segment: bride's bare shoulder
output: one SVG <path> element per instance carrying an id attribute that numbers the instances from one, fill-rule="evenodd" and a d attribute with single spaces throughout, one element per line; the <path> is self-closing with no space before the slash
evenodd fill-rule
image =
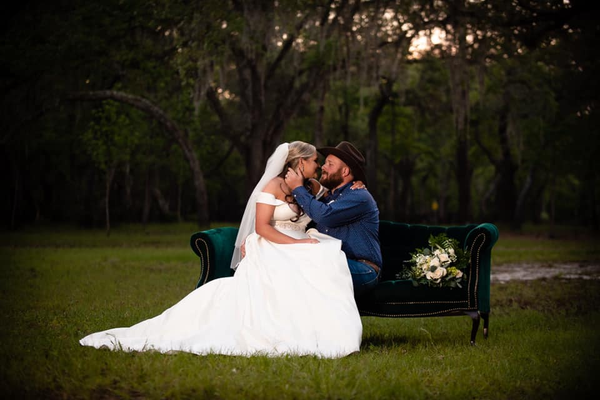
<path id="1" fill-rule="evenodd" d="M 284 183 L 284 179 L 280 177 L 276 177 L 269 181 L 262 191 L 265 192 L 273 194 L 273 195 L 278 198 L 285 194 L 284 193 L 282 187 Z"/>

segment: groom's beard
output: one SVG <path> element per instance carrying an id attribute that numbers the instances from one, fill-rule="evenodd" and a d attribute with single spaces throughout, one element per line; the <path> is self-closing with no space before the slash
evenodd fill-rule
<path id="1" fill-rule="evenodd" d="M 331 190 L 336 188 L 343 182 L 343 178 L 341 173 L 341 169 L 340 169 L 333 173 L 328 173 L 322 170 L 321 177 L 319 181 L 322 185 Z"/>

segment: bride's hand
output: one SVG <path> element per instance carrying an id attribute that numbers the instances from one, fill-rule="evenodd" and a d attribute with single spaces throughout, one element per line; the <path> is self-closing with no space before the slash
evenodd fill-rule
<path id="1" fill-rule="evenodd" d="M 308 238 L 304 239 L 297 239 L 296 243 L 300 244 L 301 243 L 306 243 L 315 244 L 319 243 L 319 240 L 312 238 Z"/>
<path id="2" fill-rule="evenodd" d="M 352 187 L 351 185 L 351 190 L 360 189 L 366 189 L 366 186 L 362 181 L 358 180 L 360 181 L 354 181 Z"/>
<path id="3" fill-rule="evenodd" d="M 245 241 L 246 240 L 244 240 L 240 248 L 241 256 L 241 258 L 244 258 L 246 254 Z"/>

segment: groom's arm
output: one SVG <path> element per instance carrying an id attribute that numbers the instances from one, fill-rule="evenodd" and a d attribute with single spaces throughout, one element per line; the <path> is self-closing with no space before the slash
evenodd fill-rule
<path id="1" fill-rule="evenodd" d="M 370 196 L 366 190 L 353 190 L 339 195 L 336 200 L 328 201 L 318 200 L 302 185 L 303 179 L 300 173 L 289 168 L 285 176 L 285 182 L 290 188 L 295 199 L 309 217 L 318 224 L 322 224 L 331 228 L 346 225 L 360 219 L 361 216 L 370 211 Z"/>
<path id="2" fill-rule="evenodd" d="M 314 222 L 330 227 L 335 227 L 345 225 L 353 222 L 365 213 L 369 211 L 369 204 L 368 199 L 361 190 L 348 192 L 346 196 L 340 197 L 336 200 L 329 202 L 326 200 L 318 200 L 302 186 L 295 188 L 292 192 L 293 196 L 304 211 Z"/>

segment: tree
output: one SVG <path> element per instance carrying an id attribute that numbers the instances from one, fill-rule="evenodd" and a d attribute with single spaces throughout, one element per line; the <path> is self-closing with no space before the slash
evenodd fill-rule
<path id="1" fill-rule="evenodd" d="M 233 1 L 230 15 L 220 20 L 216 20 L 212 28 L 224 31 L 221 40 L 231 58 L 231 63 L 221 66 L 214 63 L 220 74 L 228 77 L 231 72 L 238 79 L 234 82 L 212 82 L 206 89 L 207 100 L 221 122 L 221 133 L 233 143 L 244 159 L 247 172 L 247 193 L 253 187 L 260 177 L 267 158 L 276 144 L 280 142 L 286 125 L 301 105 L 308 101 L 307 97 L 327 75 L 330 69 L 331 61 L 337 50 L 333 35 L 338 27 L 351 21 L 361 2 L 357 1 L 352 6 L 346 0 L 311 3 L 260 1 Z"/>
<path id="2" fill-rule="evenodd" d="M 105 213 L 106 231 L 107 237 L 110 233 L 110 189 L 117 169 L 120 164 L 126 163 L 130 159 L 139 139 L 139 134 L 133 127 L 126 115 L 119 112 L 117 104 L 110 101 L 102 102 L 102 107 L 94 112 L 94 119 L 83 136 L 83 141 L 87 151 L 95 164 L 105 175 Z"/>
<path id="3" fill-rule="evenodd" d="M 587 23 L 591 10 L 585 2 L 558 3 L 553 1 L 535 2 L 523 0 L 516 7 L 501 3 L 488 4 L 487 17 L 483 17 L 490 39 L 485 43 L 488 54 L 487 59 L 493 62 L 493 67 L 487 69 L 490 83 L 486 89 L 480 84 L 479 104 L 474 126 L 475 140 L 496 169 L 493 190 L 496 195 L 495 208 L 499 220 L 511 222 L 514 228 L 519 229 L 523 221 L 528 198 L 535 188 L 537 193 L 542 193 L 544 169 L 556 170 L 557 164 L 551 165 L 545 161 L 556 151 L 563 152 L 568 149 L 560 138 L 565 132 L 558 133 L 553 127 L 567 116 L 560 117 L 561 107 L 556 98 L 557 91 L 552 87 L 555 83 L 564 81 L 560 73 L 581 68 L 573 51 L 586 42 L 584 32 L 592 32 L 597 23 Z M 488 124 L 497 120 L 497 143 L 491 147 L 481 140 L 482 129 L 495 129 Z M 550 172 L 546 170 L 546 175 L 560 174 L 569 168 L 557 160 L 563 167 L 562 171 Z M 596 80 L 590 79 L 583 87 L 587 87 Z M 578 133 L 581 129 L 567 129 Z M 567 92 L 572 92 L 571 81 Z M 587 49 L 595 48 L 592 43 Z M 487 104 L 482 101 L 485 96 Z M 491 148 L 499 148 L 496 152 Z"/>
<path id="4" fill-rule="evenodd" d="M 120 195 L 124 201 L 111 203 L 111 218 L 118 220 L 138 213 L 152 219 L 151 193 L 170 217 L 172 204 L 181 203 L 181 213 L 194 212 L 201 225 L 214 218 L 236 219 L 245 200 L 243 185 L 253 187 L 273 146 L 284 140 L 306 139 L 320 146 L 346 139 L 355 142 L 368 158 L 369 187 L 380 201 L 382 214 L 414 221 L 434 218 L 429 206 L 434 199 L 439 206 L 436 217 L 442 222 L 487 218 L 511 221 L 539 220 L 547 214 L 552 221 L 582 221 L 598 226 L 598 169 L 597 112 L 599 23 L 589 2 L 577 0 L 458 1 L 337 0 L 269 1 L 245 0 L 188 2 L 156 1 L 149 7 L 138 0 L 70 1 L 62 2 L 32 1 L 13 5 L 1 39 L 3 51 L 1 164 L 8 172 L 1 204 L 9 226 L 49 219 L 95 223 L 98 186 L 105 193 L 106 177 L 81 150 L 83 137 L 101 100 L 112 100 L 134 107 L 117 109 L 129 117 L 130 131 L 148 130 L 147 141 L 139 142 L 145 158 L 134 157 L 115 170 L 111 198 Z M 428 45 L 416 53 L 411 46 L 429 36 Z M 183 174 L 177 153 L 191 172 Z"/>
<path id="5" fill-rule="evenodd" d="M 188 133 L 182 129 L 161 109 L 150 101 L 140 97 L 117 91 L 91 91 L 87 92 L 73 93 L 68 98 L 72 100 L 101 100 L 110 99 L 122 102 L 131 105 L 144 112 L 150 115 L 160 123 L 163 127 L 174 139 L 180 147 L 189 165 L 193 177 L 193 181 L 195 189 L 197 206 L 197 221 L 200 227 L 209 224 L 208 204 L 206 188 L 203 173 L 200 167 L 200 163 L 190 142 Z"/>

